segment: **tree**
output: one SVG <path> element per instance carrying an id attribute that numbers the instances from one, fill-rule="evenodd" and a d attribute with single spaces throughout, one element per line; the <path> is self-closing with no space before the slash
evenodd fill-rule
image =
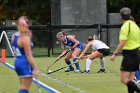
<path id="1" fill-rule="evenodd" d="M 107 0 L 107 8 L 108 12 L 119 12 L 119 10 L 123 7 L 129 7 L 132 11 L 132 16 L 136 19 L 134 20 L 138 23 L 140 23 L 140 0 Z"/>
<path id="2" fill-rule="evenodd" d="M 31 19 L 35 20 L 35 22 L 34 20 L 35 24 L 46 24 L 50 21 L 51 13 L 50 15 L 51 9 L 51 5 L 50 1 L 52 0 L 1 0 L 0 3 L 1 7 L 0 5 L 0 10 L 4 12 L 5 13 L 0 12 L 0 15 L 4 14 L 3 16 L 8 19 L 16 19 L 20 16 L 23 15 L 27 15 Z M 2 6 L 3 4 L 3 8 Z M 0 18 L 1 20 L 1 16 Z"/>

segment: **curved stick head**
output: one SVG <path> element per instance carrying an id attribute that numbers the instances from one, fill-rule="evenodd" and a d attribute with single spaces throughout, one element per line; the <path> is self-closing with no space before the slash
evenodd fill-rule
<path id="1" fill-rule="evenodd" d="M 47 73 L 49 70 L 47 67 L 46 69 Z"/>

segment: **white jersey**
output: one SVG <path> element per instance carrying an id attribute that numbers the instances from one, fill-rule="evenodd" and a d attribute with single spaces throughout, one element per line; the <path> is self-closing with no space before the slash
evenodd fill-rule
<path id="1" fill-rule="evenodd" d="M 109 48 L 106 44 L 99 40 L 94 40 L 91 46 L 91 47 L 93 50 L 104 49 L 109 49 Z"/>

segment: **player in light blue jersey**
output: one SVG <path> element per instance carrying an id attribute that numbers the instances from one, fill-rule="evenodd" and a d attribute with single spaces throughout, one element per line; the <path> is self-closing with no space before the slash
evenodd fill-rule
<path id="1" fill-rule="evenodd" d="M 70 59 L 71 58 L 73 58 L 73 62 L 75 62 L 77 60 L 77 56 L 80 54 L 83 49 L 83 47 L 82 43 L 81 43 L 73 37 L 69 35 L 66 36 L 64 32 L 58 32 L 56 36 L 59 41 L 60 39 L 61 43 L 61 47 L 63 48 L 63 52 L 62 53 L 60 56 L 58 56 L 58 58 L 61 57 L 61 56 L 62 55 L 66 52 L 67 49 L 66 46 L 70 46 L 73 51 L 70 52 L 66 55 L 65 60 L 66 64 L 71 65 L 69 67 L 66 71 L 65 69 L 65 72 L 74 71 L 74 67 L 73 69 L 72 65 L 69 64 L 71 64 Z M 75 72 L 80 72 L 80 68 L 79 63 L 77 63 L 75 64 L 76 68 Z"/>
<path id="2" fill-rule="evenodd" d="M 15 65 L 15 70 L 18 76 L 19 76 L 20 84 L 20 89 L 18 93 L 29 93 L 29 91 L 28 91 L 30 87 L 32 81 L 33 75 L 36 79 L 37 78 L 38 70 L 33 57 L 32 54 L 31 48 L 32 46 L 31 39 L 30 41 L 31 34 L 29 30 L 27 20 L 28 22 L 27 17 L 23 16 L 19 18 L 17 28 L 18 30 L 19 31 L 14 34 L 13 34 L 11 42 L 13 50 L 14 50 L 15 58 L 15 62 L 14 67 Z"/>

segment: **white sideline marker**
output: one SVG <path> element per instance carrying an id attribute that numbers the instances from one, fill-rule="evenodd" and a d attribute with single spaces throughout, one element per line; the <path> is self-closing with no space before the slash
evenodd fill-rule
<path id="1" fill-rule="evenodd" d="M 4 30 L 1 34 L 0 39 L 0 44 L 4 35 L 5 37 L 7 42 L 10 50 L 12 54 L 12 56 L 14 56 L 14 52 L 13 51 L 9 40 L 8 39 L 7 35 L 5 31 Z"/>
<path id="2" fill-rule="evenodd" d="M 38 80 L 34 78 L 33 78 L 32 82 L 33 82 L 38 86 L 46 90 L 50 93 L 62 93 L 60 92 L 55 89 L 54 89 L 51 87 Z M 14 53 L 12 49 L 11 45 L 8 39 L 7 35 L 5 31 L 4 30 L 1 34 L 0 39 L 0 44 L 4 35 L 5 37 L 7 42 L 13 57 L 14 57 Z M 0 64 L 3 64 L 11 69 L 15 71 L 15 67 L 10 64 L 6 62 L 2 63 L 0 61 Z"/>
<path id="3" fill-rule="evenodd" d="M 53 88 L 49 86 L 38 80 L 34 78 L 33 77 L 33 81 L 31 82 L 33 82 L 38 86 L 46 90 L 50 93 L 62 93 Z M 15 67 L 10 64 L 6 62 L 4 62 L 4 65 L 15 71 Z"/>

